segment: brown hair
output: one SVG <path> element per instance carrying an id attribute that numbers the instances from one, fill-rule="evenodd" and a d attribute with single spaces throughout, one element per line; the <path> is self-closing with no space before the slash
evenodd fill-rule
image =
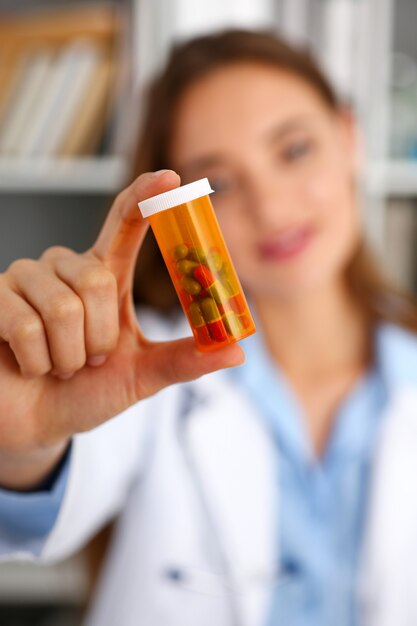
<path id="1" fill-rule="evenodd" d="M 328 107 L 337 112 L 342 107 L 331 86 L 307 51 L 296 49 L 272 33 L 237 30 L 230 30 L 200 37 L 174 48 L 164 72 L 150 86 L 143 124 L 143 129 L 134 163 L 135 169 L 134 174 L 171 167 L 166 152 L 172 126 L 175 107 L 184 91 L 195 81 L 226 64 L 249 61 L 270 65 L 301 77 L 313 87 Z M 380 320 L 389 321 L 417 332 L 417 304 L 414 298 L 392 285 L 384 276 L 366 242 L 362 239 L 347 269 L 347 278 L 352 291 L 372 322 Z M 178 302 L 153 237 L 150 233 L 145 242 L 135 282 L 135 298 L 140 303 L 149 304 L 165 311 L 172 310 Z"/>

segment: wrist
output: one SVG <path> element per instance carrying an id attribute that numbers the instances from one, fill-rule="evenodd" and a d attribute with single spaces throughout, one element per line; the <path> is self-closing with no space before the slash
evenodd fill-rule
<path id="1" fill-rule="evenodd" d="M 19 452 L 0 451 L 0 488 L 16 491 L 30 491 L 42 488 L 50 475 L 56 468 L 64 457 L 69 445 L 69 441 L 67 440 L 62 443 L 34 450 Z"/>

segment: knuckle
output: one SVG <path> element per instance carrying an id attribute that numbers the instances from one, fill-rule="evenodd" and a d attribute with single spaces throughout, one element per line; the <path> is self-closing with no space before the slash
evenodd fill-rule
<path id="1" fill-rule="evenodd" d="M 110 296 L 115 293 L 117 286 L 116 279 L 113 273 L 105 267 L 91 267 L 84 270 L 79 275 L 76 286 L 78 291 L 85 293 L 98 293 L 105 296 Z"/>
<path id="2" fill-rule="evenodd" d="M 32 259 L 21 258 L 14 261 L 8 267 L 7 271 L 10 275 L 18 277 L 32 270 L 37 266 L 37 262 Z"/>
<path id="3" fill-rule="evenodd" d="M 46 249 L 42 254 L 40 258 L 43 260 L 50 260 L 60 258 L 58 257 L 68 256 L 68 254 L 72 252 L 69 248 L 63 246 L 55 245 L 57 246 L 52 246 Z"/>
<path id="4" fill-rule="evenodd" d="M 80 299 L 75 294 L 65 295 L 56 296 L 49 301 L 45 307 L 44 314 L 45 319 L 52 322 L 63 323 L 71 322 L 78 319 L 83 316 L 84 312 L 83 305 Z"/>
<path id="5" fill-rule="evenodd" d="M 35 315 L 29 314 L 18 316 L 15 320 L 10 332 L 11 339 L 18 343 L 36 340 L 43 336 L 44 328 L 41 320 Z"/>

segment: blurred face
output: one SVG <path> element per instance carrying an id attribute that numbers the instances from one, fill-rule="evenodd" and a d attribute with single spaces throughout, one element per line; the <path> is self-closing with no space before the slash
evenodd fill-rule
<path id="1" fill-rule="evenodd" d="M 225 238 L 242 282 L 251 297 L 295 298 L 341 279 L 344 268 L 352 255 L 359 236 L 358 214 L 354 191 L 354 159 L 353 132 L 349 120 L 326 106 L 313 87 L 298 77 L 266 65 L 247 63 L 235 63 L 215 71 L 193 84 L 183 95 L 175 112 L 173 133 L 169 148 L 170 164 L 181 174 L 183 184 L 207 176 L 215 192 L 211 197 Z"/>

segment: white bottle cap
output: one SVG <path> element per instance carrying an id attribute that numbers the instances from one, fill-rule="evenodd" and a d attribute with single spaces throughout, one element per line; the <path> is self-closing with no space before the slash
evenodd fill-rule
<path id="1" fill-rule="evenodd" d="M 193 182 L 160 194 L 148 199 L 141 201 L 138 205 L 144 219 L 161 211 L 175 207 L 212 193 L 213 191 L 207 178 L 204 178 Z"/>

